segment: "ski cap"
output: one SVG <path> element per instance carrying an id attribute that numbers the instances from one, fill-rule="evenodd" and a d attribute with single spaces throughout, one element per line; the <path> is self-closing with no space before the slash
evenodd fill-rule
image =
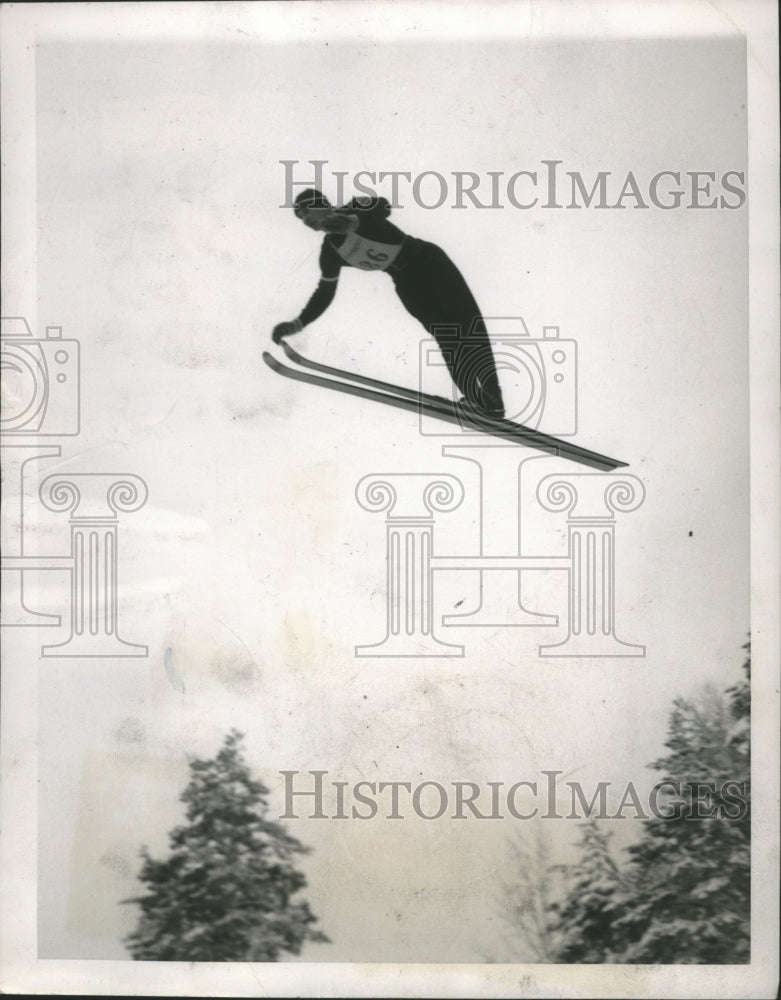
<path id="1" fill-rule="evenodd" d="M 294 208 L 295 215 L 300 217 L 301 210 L 313 208 L 331 208 L 330 203 L 320 191 L 313 188 L 303 190 L 295 199 Z"/>

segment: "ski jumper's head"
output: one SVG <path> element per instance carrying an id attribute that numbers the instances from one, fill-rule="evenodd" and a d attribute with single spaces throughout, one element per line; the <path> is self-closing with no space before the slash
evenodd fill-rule
<path id="1" fill-rule="evenodd" d="M 326 222 L 333 217 L 333 209 L 330 203 L 319 190 L 312 188 L 302 191 L 296 198 L 293 206 L 295 215 L 300 219 L 311 229 L 321 230 Z"/>

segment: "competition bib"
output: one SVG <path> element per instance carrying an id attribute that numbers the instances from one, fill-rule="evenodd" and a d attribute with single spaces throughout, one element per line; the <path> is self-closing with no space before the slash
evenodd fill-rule
<path id="1" fill-rule="evenodd" d="M 402 244 L 387 244 L 367 239 L 356 234 L 348 234 L 341 246 L 334 248 L 339 255 L 348 265 L 367 270 L 384 270 L 393 262 L 400 252 Z"/>

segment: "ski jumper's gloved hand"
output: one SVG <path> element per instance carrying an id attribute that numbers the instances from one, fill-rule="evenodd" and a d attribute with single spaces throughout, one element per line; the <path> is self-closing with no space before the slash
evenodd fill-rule
<path id="1" fill-rule="evenodd" d="M 299 332 L 303 329 L 303 325 L 299 319 L 292 321 L 283 322 L 275 326 L 272 333 L 272 339 L 275 344 L 279 344 L 282 338 Z"/>

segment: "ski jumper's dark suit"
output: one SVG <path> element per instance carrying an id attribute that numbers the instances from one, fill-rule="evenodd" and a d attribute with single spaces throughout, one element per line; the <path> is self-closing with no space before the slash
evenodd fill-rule
<path id="1" fill-rule="evenodd" d="M 444 251 L 436 245 L 407 235 L 384 216 L 389 210 L 383 199 L 354 199 L 348 206 L 334 209 L 336 213 L 357 216 L 358 228 L 347 234 L 328 234 L 323 241 L 320 254 L 321 282 L 298 318 L 302 327 L 316 320 L 332 302 L 342 266 L 351 266 L 366 270 L 383 270 L 390 276 L 403 305 L 436 339 L 454 382 L 470 404 L 495 416 L 503 416 L 504 408 L 491 345 L 481 312 L 463 276 Z"/>

